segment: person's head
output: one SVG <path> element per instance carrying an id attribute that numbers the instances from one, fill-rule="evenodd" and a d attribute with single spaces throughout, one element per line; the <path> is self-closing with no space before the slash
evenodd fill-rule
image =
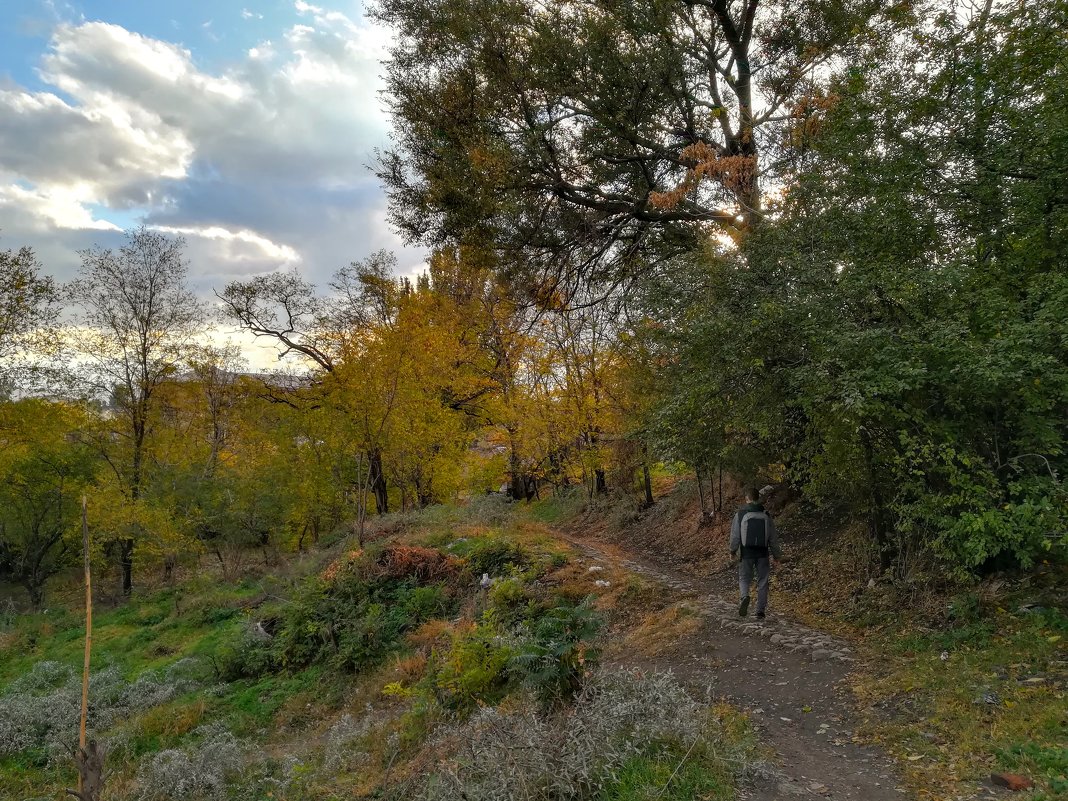
<path id="1" fill-rule="evenodd" d="M 754 486 L 748 486 L 745 492 L 746 502 L 755 503 L 759 502 L 760 496 L 759 490 Z"/>

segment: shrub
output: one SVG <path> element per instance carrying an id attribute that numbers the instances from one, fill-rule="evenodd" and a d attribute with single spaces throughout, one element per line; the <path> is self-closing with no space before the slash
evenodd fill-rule
<path id="1" fill-rule="evenodd" d="M 224 799 L 228 780 L 238 775 L 243 767 L 245 750 L 243 744 L 221 724 L 214 723 L 197 730 L 194 734 L 198 739 L 195 743 L 184 748 L 163 750 L 146 759 L 138 773 L 141 801 L 169 801 L 173 799 Z"/>
<path id="2" fill-rule="evenodd" d="M 410 579 L 421 585 L 445 582 L 456 577 L 459 566 L 456 560 L 452 557 L 430 548 L 403 545 L 394 543 L 386 546 L 369 565 L 364 565 L 364 569 L 371 575 L 397 580 Z"/>
<path id="3" fill-rule="evenodd" d="M 76 742 L 81 700 L 81 673 L 69 666 L 47 661 L 37 663 L 28 674 L 15 681 L 0 699 L 0 755 L 8 755 L 41 748 L 50 759 L 68 754 L 68 743 Z M 152 707 L 165 703 L 197 686 L 198 682 L 193 676 L 198 670 L 198 662 L 186 659 L 178 662 L 163 671 L 147 671 L 132 682 L 126 682 L 116 668 L 109 667 L 91 674 L 89 726 L 98 738 L 117 722 Z"/>
<path id="4" fill-rule="evenodd" d="M 234 681 L 245 678 L 257 678 L 278 669 L 275 655 L 268 640 L 262 635 L 255 633 L 254 629 L 247 627 L 236 642 L 225 644 L 219 648 L 212 660 L 219 678 L 224 681 Z"/>
<path id="5" fill-rule="evenodd" d="M 532 598 L 528 593 L 521 579 L 513 576 L 499 581 L 490 589 L 488 596 L 491 607 L 497 614 L 504 625 L 511 625 L 522 619 L 531 609 Z"/>
<path id="6" fill-rule="evenodd" d="M 453 755 L 437 773 L 426 778 L 414 797 L 429 801 L 463 798 L 473 801 L 502 801 L 519 798 L 531 801 L 566 798 L 620 797 L 615 791 L 621 780 L 628 778 L 624 769 L 647 757 L 672 756 L 676 763 L 691 746 L 690 760 L 727 783 L 732 775 L 727 760 L 736 758 L 743 745 L 729 742 L 710 710 L 693 700 L 669 673 L 638 674 L 622 671 L 608 671 L 597 674 L 577 696 L 572 710 L 547 716 L 528 705 L 507 712 L 484 707 L 464 725 L 445 730 L 438 737 L 440 745 L 456 747 Z"/>
<path id="7" fill-rule="evenodd" d="M 498 526 L 505 522 L 512 512 L 511 502 L 506 496 L 496 493 L 472 496 L 466 507 L 466 519 L 472 522 L 490 526 Z"/>
<path id="8" fill-rule="evenodd" d="M 484 622 L 454 635 L 449 650 L 436 660 L 428 680 L 438 701 L 445 709 L 464 714 L 479 706 L 496 702 L 504 694 L 508 679 L 506 668 L 514 654 L 513 650 L 491 623 Z"/>
<path id="9" fill-rule="evenodd" d="M 517 543 L 497 537 L 476 537 L 463 542 L 461 547 L 455 547 L 455 552 L 464 556 L 471 571 L 477 575 L 488 573 L 492 576 L 507 573 L 510 568 L 525 569 L 531 563 L 530 555 Z"/>
<path id="10" fill-rule="evenodd" d="M 457 575 L 456 561 L 428 548 L 389 547 L 375 555 L 366 555 L 336 571 L 331 581 L 316 577 L 306 580 L 287 604 L 266 617 L 260 630 L 247 629 L 237 642 L 221 651 L 216 667 L 223 679 L 254 678 L 273 671 L 301 668 L 321 661 L 352 672 L 378 663 L 401 646 L 404 635 L 428 620 L 451 613 L 458 602 L 446 582 L 434 580 Z"/>
<path id="11" fill-rule="evenodd" d="M 326 732 L 323 767 L 328 771 L 351 770 L 366 758 L 366 751 L 361 747 L 372 732 L 373 715 L 367 714 L 357 721 L 351 715 L 345 714 Z"/>
<path id="12" fill-rule="evenodd" d="M 545 703 L 554 704 L 569 700 L 580 688 L 584 679 L 596 664 L 600 652 L 591 644 L 601 627 L 601 619 L 592 607 L 590 598 L 575 606 L 560 606 L 552 608 L 524 625 L 517 652 L 509 664 L 509 673 L 530 689 Z"/>

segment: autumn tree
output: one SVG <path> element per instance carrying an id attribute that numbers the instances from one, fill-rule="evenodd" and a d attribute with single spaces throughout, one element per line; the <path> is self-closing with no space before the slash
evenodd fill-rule
<path id="1" fill-rule="evenodd" d="M 80 495 L 92 479 L 97 465 L 95 455 L 74 436 L 85 421 L 85 413 L 75 406 L 38 399 L 25 399 L 0 405 L 0 577 L 22 585 L 26 589 L 32 608 L 39 609 L 43 603 L 46 583 L 51 577 L 76 560 L 78 553 L 76 532 Z"/>
<path id="2" fill-rule="evenodd" d="M 187 287 L 188 264 L 182 256 L 183 241 L 143 227 L 126 232 L 125 243 L 117 250 L 95 247 L 81 252 L 82 263 L 79 275 L 70 288 L 70 295 L 79 312 L 75 336 L 80 359 L 84 360 L 84 379 L 90 391 L 107 398 L 112 414 L 107 415 L 107 432 L 96 441 L 125 501 L 135 505 L 142 501 L 149 467 L 148 452 L 152 437 L 151 421 L 159 388 L 179 371 L 204 320 L 202 305 Z M 126 596 L 131 592 L 134 548 L 140 524 L 134 521 L 114 538 L 121 574 L 121 590 Z"/>
<path id="3" fill-rule="evenodd" d="M 41 265 L 31 248 L 23 248 L 18 251 L 0 251 L 0 381 L 14 381 L 14 375 L 11 366 L 17 353 L 25 348 L 46 344 L 48 333 L 54 329 L 59 309 L 60 294 L 54 280 L 41 274 Z"/>
<path id="4" fill-rule="evenodd" d="M 323 380 L 335 372 L 343 352 L 360 350 L 352 338 L 370 327 L 388 325 L 395 312 L 397 291 L 391 273 L 396 257 L 383 251 L 339 271 L 333 285 L 334 293 L 330 298 L 317 295 L 314 287 L 294 272 L 269 274 L 244 281 L 232 281 L 218 295 L 223 305 L 223 314 L 257 337 L 277 342 L 279 362 L 289 360 L 309 374 L 314 390 L 296 394 L 278 390 L 278 381 L 270 382 L 264 387 L 266 397 L 292 405 L 312 406 L 337 400 L 332 391 L 337 379 Z M 369 412 L 364 421 L 364 440 L 370 485 L 379 514 L 389 512 L 388 490 L 381 452 L 381 433 L 384 417 Z M 391 385 L 387 380 L 375 396 L 384 400 L 378 411 L 389 417 Z"/>

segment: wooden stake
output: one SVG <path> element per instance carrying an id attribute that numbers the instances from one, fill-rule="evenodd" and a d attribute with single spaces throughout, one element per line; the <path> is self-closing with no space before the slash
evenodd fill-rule
<path id="1" fill-rule="evenodd" d="M 79 746 L 74 758 L 78 773 L 78 790 L 67 789 L 66 793 L 82 801 L 100 801 L 103 792 L 105 751 L 96 741 L 87 741 L 87 728 L 88 698 L 92 633 L 92 605 L 90 545 L 87 517 L 87 498 L 82 495 L 82 529 L 85 583 L 86 591 L 86 631 L 83 672 L 82 700 L 79 733 Z"/>
<path id="2" fill-rule="evenodd" d="M 85 754 L 88 705 L 88 697 L 92 632 L 92 607 L 91 574 L 89 540 L 89 532 L 87 520 L 87 499 L 83 494 L 82 499 L 82 529 L 85 585 L 86 591 L 86 630 L 84 656 L 82 698 L 79 737 L 79 749 L 81 754 Z M 83 790 L 83 774 L 80 770 L 78 788 L 80 794 Z"/>

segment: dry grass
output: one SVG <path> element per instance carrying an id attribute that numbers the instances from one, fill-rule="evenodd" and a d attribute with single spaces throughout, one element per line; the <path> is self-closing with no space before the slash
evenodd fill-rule
<path id="1" fill-rule="evenodd" d="M 204 719 L 209 707 L 204 698 L 198 698 L 192 701 L 176 701 L 152 708 L 141 715 L 137 721 L 135 729 L 138 735 L 145 737 L 175 737 L 189 733 L 199 726 Z"/>
<path id="2" fill-rule="evenodd" d="M 702 627 L 701 619 L 690 606 L 684 603 L 677 603 L 665 609 L 643 615 L 635 627 L 627 631 L 618 646 L 621 653 L 635 653 L 647 657 L 657 657 L 670 652 L 684 639 L 697 633 Z"/>

